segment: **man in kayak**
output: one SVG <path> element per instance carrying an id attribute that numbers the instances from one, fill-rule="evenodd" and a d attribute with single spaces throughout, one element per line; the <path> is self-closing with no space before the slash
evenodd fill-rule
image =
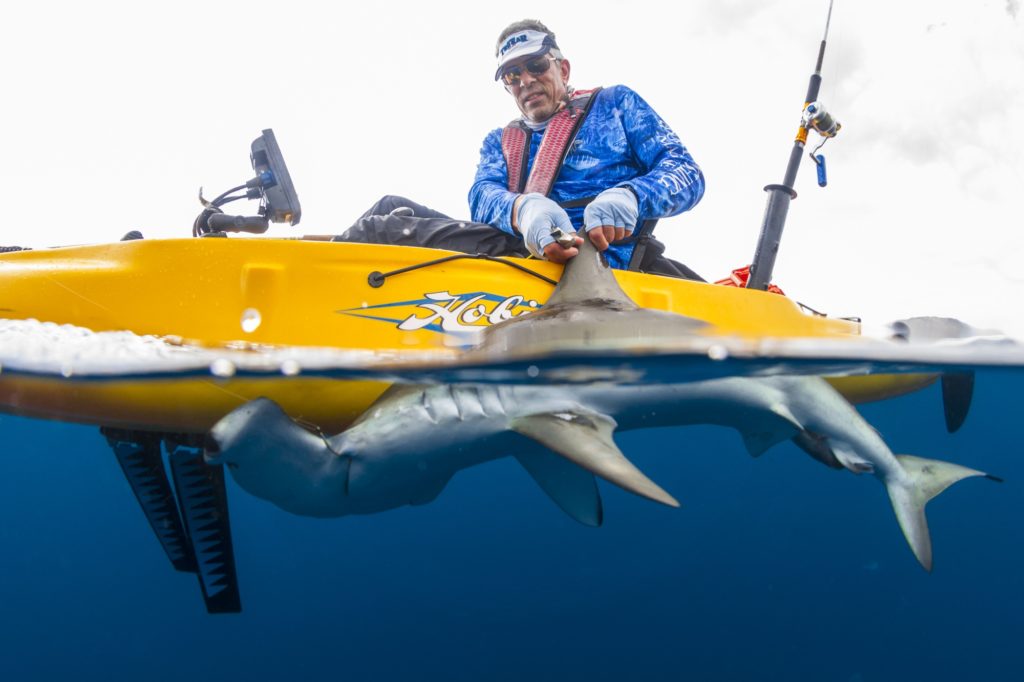
<path id="1" fill-rule="evenodd" d="M 525 20 L 510 25 L 500 33 L 496 48 L 498 66 L 495 76 L 515 100 L 522 116 L 502 129 L 493 130 L 484 141 L 475 181 L 468 195 L 473 222 L 460 222 L 401 197 L 384 197 L 338 240 L 425 246 L 492 255 L 531 255 L 561 263 L 576 255 L 581 237 L 568 237 L 582 228 L 613 266 L 695 279 L 695 273 L 662 255 L 665 247 L 650 237 L 651 221 L 690 210 L 700 199 L 705 187 L 702 173 L 676 135 L 641 97 L 623 85 L 581 92 L 569 85 L 570 64 L 560 51 L 553 33 L 539 21 Z"/>

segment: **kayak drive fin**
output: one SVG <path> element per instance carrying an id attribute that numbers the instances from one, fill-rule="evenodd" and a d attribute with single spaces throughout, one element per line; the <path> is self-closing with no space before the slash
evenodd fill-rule
<path id="1" fill-rule="evenodd" d="M 168 440 L 169 459 L 182 516 L 195 553 L 201 590 L 208 613 L 235 613 L 241 611 L 241 607 L 230 528 L 223 466 L 206 464 L 202 449 L 188 444 Z"/>
<path id="2" fill-rule="evenodd" d="M 156 536 L 175 569 L 197 574 L 208 613 L 237 612 L 241 610 L 222 466 L 210 466 L 204 460 L 202 449 L 187 436 L 101 427 L 101 432 L 108 440 L 134 493 Z M 161 448 L 162 441 L 166 445 L 174 481 L 173 491 L 165 470 Z"/>
<path id="3" fill-rule="evenodd" d="M 134 432 L 102 427 L 101 432 L 107 439 L 153 531 L 175 569 L 180 571 L 196 573 L 198 570 L 190 541 L 185 533 L 165 470 L 161 452 L 161 435 L 149 432 Z"/>

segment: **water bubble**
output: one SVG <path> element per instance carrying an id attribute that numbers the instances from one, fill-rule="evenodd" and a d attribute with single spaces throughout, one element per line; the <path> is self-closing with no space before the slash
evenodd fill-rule
<path id="1" fill-rule="evenodd" d="M 242 312 L 241 323 L 242 330 L 247 333 L 253 333 L 261 324 L 262 320 L 260 312 L 254 308 L 248 308 Z"/>
<path id="2" fill-rule="evenodd" d="M 283 361 L 280 368 L 281 373 L 286 376 L 297 376 L 301 371 L 301 367 L 298 361 L 291 359 Z"/>
<path id="3" fill-rule="evenodd" d="M 716 344 L 709 347 L 707 351 L 707 354 L 710 359 L 716 361 L 721 361 L 727 359 L 729 356 L 729 352 L 727 348 L 721 345 Z"/>
<path id="4" fill-rule="evenodd" d="M 220 358 L 213 361 L 210 366 L 210 372 L 215 376 L 224 378 L 228 378 L 234 376 L 236 372 L 236 366 L 229 360 L 224 358 Z"/>
<path id="5" fill-rule="evenodd" d="M 531 378 L 535 378 L 539 376 L 540 372 L 539 368 L 534 365 L 530 365 L 526 371 L 527 375 Z"/>
<path id="6" fill-rule="evenodd" d="M 73 375 L 74 371 L 72 364 L 70 362 L 66 362 L 61 365 L 60 372 L 63 377 L 69 378 Z"/>

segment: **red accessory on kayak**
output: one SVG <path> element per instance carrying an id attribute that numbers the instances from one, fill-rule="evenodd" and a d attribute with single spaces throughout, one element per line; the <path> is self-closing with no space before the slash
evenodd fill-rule
<path id="1" fill-rule="evenodd" d="M 729 277 L 716 281 L 715 284 L 727 286 L 733 286 L 741 288 L 746 288 L 750 275 L 751 266 L 749 265 L 740 268 L 734 269 Z M 769 284 L 767 288 L 768 292 L 785 296 L 783 291 L 777 286 L 773 284 Z"/>
<path id="2" fill-rule="evenodd" d="M 529 161 L 529 153 L 532 131 L 518 118 L 503 129 L 501 144 L 507 167 L 509 191 L 520 193 L 539 193 L 545 196 L 549 194 L 570 147 L 600 89 L 596 89 L 576 92 L 566 108 L 556 113 L 549 121 L 528 178 L 524 178 Z"/>

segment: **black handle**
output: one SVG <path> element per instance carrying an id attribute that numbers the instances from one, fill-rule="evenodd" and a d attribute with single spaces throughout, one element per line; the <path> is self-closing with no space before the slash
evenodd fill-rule
<path id="1" fill-rule="evenodd" d="M 212 231 L 227 232 L 244 232 L 256 234 L 261 234 L 267 231 L 269 223 L 266 218 L 259 216 L 233 216 L 218 213 L 210 216 L 207 221 L 208 226 Z"/>

